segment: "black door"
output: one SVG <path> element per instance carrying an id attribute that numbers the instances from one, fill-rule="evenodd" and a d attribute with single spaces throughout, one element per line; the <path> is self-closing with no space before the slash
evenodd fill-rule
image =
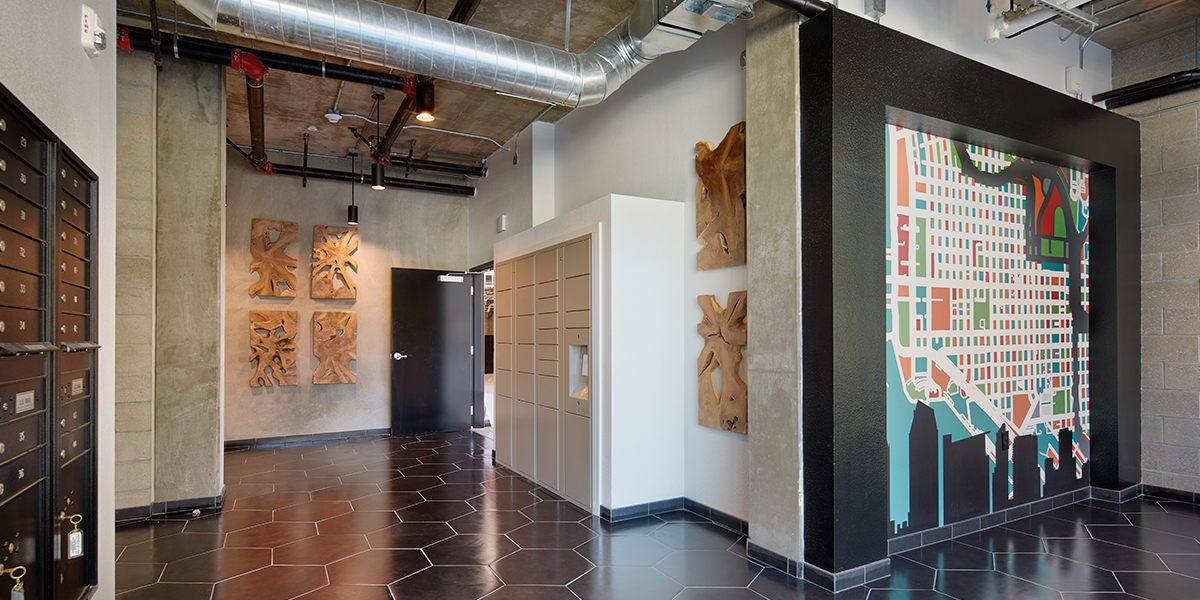
<path id="1" fill-rule="evenodd" d="M 472 409 L 477 393 L 482 394 L 481 384 L 477 385 L 476 358 L 482 358 L 482 350 L 476 342 L 476 334 L 482 331 L 475 299 L 482 298 L 481 276 L 471 274 L 449 274 L 445 271 L 393 268 L 392 276 L 391 434 L 397 436 L 435 432 L 465 430 L 472 426 Z"/>

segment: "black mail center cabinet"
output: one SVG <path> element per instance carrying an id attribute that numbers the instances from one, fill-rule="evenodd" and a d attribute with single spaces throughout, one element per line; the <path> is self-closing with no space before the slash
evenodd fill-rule
<path id="1" fill-rule="evenodd" d="M 0 598 L 23 598 L 27 600 L 79 600 L 95 592 L 97 565 L 96 458 L 95 454 L 96 380 L 96 270 L 97 178 L 68 148 L 5 88 L 0 85 L 0 572 Z"/>

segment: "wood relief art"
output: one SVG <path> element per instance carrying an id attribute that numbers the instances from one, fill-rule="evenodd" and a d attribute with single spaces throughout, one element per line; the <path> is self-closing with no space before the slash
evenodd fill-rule
<path id="1" fill-rule="evenodd" d="M 249 270 L 258 274 L 259 280 L 249 287 L 249 296 L 296 297 L 296 271 L 298 264 L 298 259 L 286 254 L 287 248 L 298 240 L 298 223 L 255 219 L 252 221 L 251 244 L 252 261 Z M 277 238 L 272 242 L 271 231 L 277 232 Z"/>
<path id="2" fill-rule="evenodd" d="M 354 278 L 357 273 L 357 261 L 352 256 L 358 249 L 357 228 L 326 226 L 314 226 L 311 297 L 315 299 L 356 299 L 356 284 Z"/>
<path id="3" fill-rule="evenodd" d="M 250 381 L 250 387 L 273 387 L 272 377 L 282 386 L 298 385 L 298 376 L 296 368 L 296 341 L 298 317 L 296 311 L 250 311 L 250 345 L 252 353 L 249 360 L 256 370 Z"/>
<path id="4" fill-rule="evenodd" d="M 743 355 L 741 349 L 747 342 L 747 330 L 745 320 L 747 313 L 747 291 L 729 293 L 728 307 L 723 309 L 713 295 L 698 295 L 698 303 L 703 311 L 703 318 L 696 330 L 706 340 L 698 361 L 699 385 L 699 425 L 747 434 L 747 407 L 748 391 L 746 382 L 739 376 Z"/>
<path id="5" fill-rule="evenodd" d="M 313 375 L 313 384 L 325 384 L 356 383 L 356 375 L 350 368 L 350 362 L 356 359 L 356 346 L 357 312 L 314 312 L 313 321 L 313 351 L 320 361 Z"/>
<path id="6" fill-rule="evenodd" d="M 715 147 L 709 142 L 696 143 L 696 171 L 699 176 L 697 191 L 697 238 L 705 245 L 697 254 L 697 270 L 708 270 L 746 264 L 746 208 L 745 121 L 733 126 L 719 145 Z"/>

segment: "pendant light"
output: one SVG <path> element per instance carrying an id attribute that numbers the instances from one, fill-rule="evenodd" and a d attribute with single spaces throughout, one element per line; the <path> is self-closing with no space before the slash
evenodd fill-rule
<path id="1" fill-rule="evenodd" d="M 415 86 L 415 96 L 417 111 L 416 119 L 422 122 L 431 122 L 435 120 L 433 113 L 435 93 L 433 82 L 423 78 L 418 80 Z"/>
<path id="2" fill-rule="evenodd" d="M 352 181 L 351 188 L 351 203 L 348 207 L 347 220 L 347 225 L 358 226 L 358 208 L 355 204 L 354 197 L 354 184 Z M 352 173 L 355 172 L 355 163 L 356 153 L 351 155 L 352 163 Z"/>

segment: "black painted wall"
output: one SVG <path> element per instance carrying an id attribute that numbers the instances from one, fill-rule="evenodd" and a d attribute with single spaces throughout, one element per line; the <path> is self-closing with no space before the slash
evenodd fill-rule
<path id="1" fill-rule="evenodd" d="M 1091 172 L 1091 368 L 1092 484 L 1111 489 L 1125 488 L 1140 481 L 1139 338 L 1140 267 L 1139 192 L 1139 128 L 1138 123 L 854 16 L 832 10 L 800 26 L 803 319 L 803 370 L 805 562 L 836 573 L 886 558 L 889 476 L 886 433 L 885 296 L 886 176 L 885 122 Z"/>

